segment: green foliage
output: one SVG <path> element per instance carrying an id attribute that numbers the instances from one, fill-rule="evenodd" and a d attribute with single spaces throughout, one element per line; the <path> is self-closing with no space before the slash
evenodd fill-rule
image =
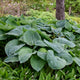
<path id="1" fill-rule="evenodd" d="M 17 62 L 24 63 L 28 61 L 30 61 L 32 68 L 38 72 L 47 64 L 53 69 L 61 69 L 68 65 L 72 64 L 74 60 L 80 67 L 79 62 L 79 57 L 75 56 L 77 55 L 74 56 L 70 53 L 76 45 L 76 43 L 75 45 L 77 35 L 79 35 L 80 33 L 80 28 L 77 27 L 78 25 L 73 22 L 71 22 L 68 20 L 62 20 L 60 21 L 52 19 L 52 22 L 42 18 L 42 19 L 31 17 L 26 17 L 22 16 L 17 18 L 17 17 L 8 16 L 4 23 L 5 24 L 14 25 L 15 27 L 14 29 L 9 28 L 9 29 L 5 31 L 5 28 L 4 28 L 0 30 L 5 32 L 0 34 L 3 36 L 3 34 L 5 38 L 1 37 L 1 40 L 7 39 L 13 37 L 6 45 L 5 48 L 5 50 L 7 57 L 5 60 L 5 62 Z M 66 32 L 70 33 L 72 34 L 65 34 Z M 75 37 L 70 37 L 73 35 Z M 14 22 L 16 23 L 11 23 Z M 74 27 L 75 25 L 76 27 Z"/>
<path id="2" fill-rule="evenodd" d="M 37 76 L 38 78 L 38 76 L 37 72 L 33 72 L 35 71 L 32 72 L 31 68 L 30 70 L 29 64 L 26 68 L 27 63 L 26 65 L 16 64 L 18 63 L 12 64 L 7 64 L 0 59 L 0 80 L 22 80 L 27 79 L 25 80 L 31 79 L 32 80 L 33 77 L 31 76 L 34 75 L 34 80 Z M 23 66 L 24 66 L 24 67 L 23 68 Z"/>
<path id="3" fill-rule="evenodd" d="M 45 63 L 45 61 L 40 58 L 39 57 L 35 55 L 36 56 L 32 56 L 30 61 L 31 63 L 32 68 L 38 72 L 44 67 Z"/>
<path id="4" fill-rule="evenodd" d="M 52 50 L 48 50 L 47 57 L 47 61 L 49 66 L 53 69 L 62 69 L 64 66 L 65 68 L 66 62 L 65 60 L 60 58 L 60 57 L 54 55 L 53 51 Z M 62 63 L 63 63 L 63 64 L 62 65 Z"/>
<path id="5" fill-rule="evenodd" d="M 25 1 L 28 3 L 26 4 L 30 6 L 29 7 L 33 9 L 44 10 L 53 10 L 54 9 L 56 5 L 56 1 L 54 0 L 55 1 L 51 0 L 34 0 L 32 1 Z"/>
<path id="6" fill-rule="evenodd" d="M 2 8 L 1 12 L 2 12 L 0 15 L 8 14 L 17 15 L 25 14 L 25 11 L 32 9 L 36 10 L 45 11 L 50 11 L 51 12 L 56 9 L 56 0 L 11 0 L 13 1 L 9 0 L 8 2 L 5 0 L 3 1 L 5 2 L 1 3 L 1 8 L 2 6 L 1 10 Z M 79 10 L 80 6 L 80 0 L 65 0 L 65 11 L 68 12 L 69 12 L 69 7 L 71 7 L 72 16 L 74 13 L 78 13 L 79 15 L 80 12 L 80 8 Z M 18 9 L 18 6 L 20 6 L 20 9 Z M 41 16 L 41 17 L 45 15 L 45 13 Z M 32 12 L 31 14 L 33 14 Z M 8 20 L 7 22 L 9 22 Z M 7 5 L 4 5 L 5 4 Z M 77 19 L 76 20 L 77 22 Z"/>
<path id="7" fill-rule="evenodd" d="M 80 75 L 79 76 L 80 72 L 80 67 L 79 67 L 74 64 L 73 64 L 70 66 L 68 66 L 61 70 L 54 70 L 50 69 L 46 64 L 46 67 L 39 72 L 38 73 L 32 70 L 28 64 L 29 63 L 22 64 L 24 65 L 20 64 L 15 63 L 17 64 L 6 64 L 4 61 L 3 63 L 0 59 L 0 79 L 3 80 L 25 80 L 23 79 L 30 80 L 34 79 L 39 80 L 65 80 L 70 79 L 75 80 L 79 80 L 80 78 L 79 79 Z"/>
<path id="8" fill-rule="evenodd" d="M 54 18 L 55 20 L 55 14 L 56 10 L 50 11 L 52 12 L 46 11 L 48 12 L 42 11 L 40 11 L 31 9 L 25 13 L 27 14 L 25 15 L 32 16 L 37 18 L 41 18 L 46 20 L 50 20 L 51 23 Z M 69 16 L 65 11 L 65 18 L 71 20 L 75 21 L 80 24 L 80 18 L 79 17 L 75 17 Z"/>
<path id="9" fill-rule="evenodd" d="M 26 64 L 28 64 L 27 62 L 25 65 L 17 64 L 18 63 L 14 64 L 7 64 L 3 62 L 0 60 L 0 79 L 3 80 L 25 80 L 23 79 L 30 80 L 34 79 L 39 80 L 65 80 L 70 79 L 75 80 L 79 80 L 80 78 L 79 79 L 80 75 L 79 76 L 80 72 L 80 67 L 79 67 L 74 64 L 71 65 L 73 66 L 68 66 L 66 67 L 62 70 L 52 70 L 48 67 L 47 66 L 39 72 L 38 73 L 32 70 L 29 65 Z M 14 68 L 16 69 L 11 69 Z M 27 67 L 25 66 L 27 65 L 27 66 Z M 10 66 L 11 65 L 13 66 Z M 22 67 L 23 66 L 25 67 Z"/>
<path id="10" fill-rule="evenodd" d="M 80 67 L 79 69 L 80 63 L 80 25 L 70 20 L 71 21 L 67 20 L 59 21 L 54 19 L 54 18 L 49 17 L 43 18 L 41 16 L 41 18 L 33 16 L 28 16 L 26 17 L 22 15 L 23 16 L 18 17 L 14 17 L 12 20 L 13 16 L 5 17 L 0 18 L 1 20 L 1 24 L 2 22 L 4 26 L 0 29 L 1 33 L 0 34 L 0 55 L 1 57 L 1 53 L 6 56 L 4 53 L 4 45 L 6 45 L 5 47 L 5 51 L 7 55 L 7 57 L 3 63 L 1 60 L 0 65 L 0 79 L 3 80 L 24 80 L 30 80 L 34 79 L 39 80 L 66 80 L 70 79 L 75 80 L 79 80 L 80 75 Z M 7 27 L 6 29 L 6 25 L 10 25 L 11 27 L 12 28 Z M 8 21 L 10 18 L 11 20 L 6 23 L 7 19 Z M 19 62 L 21 63 L 19 65 L 18 61 Z M 18 62 L 17 63 L 13 63 L 14 62 Z M 1 59 L 3 57 L 2 55 Z M 12 63 L 8 63 L 11 62 L 13 62 Z M 11 23 L 14 22 L 16 23 Z M 54 70 L 57 69 L 59 70 Z M 32 65 L 32 69 L 31 67 Z M 9 64 L 6 64 L 7 63 Z M 24 64 L 21 64 L 22 63 Z M 10 67 L 7 67 L 8 66 Z M 37 71 L 34 71 L 35 70 Z"/>
<path id="11" fill-rule="evenodd" d="M 23 42 L 24 42 L 29 45 L 31 46 L 36 44 L 37 41 L 41 40 L 41 39 L 40 35 L 35 31 L 33 30 L 29 30 L 27 31 L 26 31 L 22 37 L 23 37 Z"/>
<path id="12" fill-rule="evenodd" d="M 13 39 L 15 40 L 11 40 L 10 43 L 9 41 L 5 47 L 5 51 L 7 55 L 7 56 L 14 55 L 15 55 L 15 52 L 19 50 L 19 49 L 25 45 L 25 44 L 20 43 L 17 39 Z"/>
<path id="13" fill-rule="evenodd" d="M 51 11 L 56 8 L 56 0 L 52 1 L 53 0 L 38 0 L 40 1 L 36 0 L 38 1 L 32 0 L 34 1 L 28 1 L 27 4 L 28 5 L 33 9 L 42 10 L 46 10 Z M 79 13 L 80 13 L 80 8 L 79 10 L 80 6 L 80 0 L 75 0 L 77 1 L 73 0 L 66 0 L 65 3 L 65 11 L 68 12 L 69 12 L 69 8 L 70 6 L 72 8 L 72 12 Z M 76 9 L 75 7 L 76 5 Z"/>
<path id="14" fill-rule="evenodd" d="M 30 11 L 28 11 L 27 10 L 26 15 L 28 15 L 38 18 L 46 19 L 50 20 L 54 19 L 55 14 L 54 16 L 55 11 L 52 13 L 51 13 L 47 11 L 48 12 L 41 11 L 30 9 Z M 44 15 L 45 15 L 45 16 L 44 17 Z"/>
<path id="15" fill-rule="evenodd" d="M 72 20 L 75 21 L 80 24 L 80 18 L 78 17 L 71 17 Z"/>
<path id="16" fill-rule="evenodd" d="M 19 49 L 21 50 L 17 52 L 19 55 L 19 59 L 20 63 L 24 63 L 26 61 L 31 57 L 32 53 L 32 49 L 25 47 L 21 48 L 23 49 Z M 24 53 L 24 54 L 23 55 L 23 53 Z"/>
<path id="17" fill-rule="evenodd" d="M 32 0 L 34 1 L 28 1 L 27 4 L 28 5 L 33 9 L 42 10 L 46 10 L 51 11 L 56 8 L 56 0 L 38 0 L 40 1 L 36 0 Z M 80 13 L 80 0 L 75 0 L 77 1 L 73 0 L 65 0 L 65 11 L 68 12 L 69 12 L 69 7 L 73 8 L 72 9 L 72 12 L 79 13 Z M 76 5 L 76 9 L 75 7 Z"/>
<path id="18" fill-rule="evenodd" d="M 80 8 L 79 10 L 80 6 L 80 0 L 75 0 L 77 1 L 73 0 L 66 0 L 65 3 L 65 8 L 67 12 L 69 9 L 69 7 L 71 7 L 73 12 L 75 12 L 80 13 Z M 76 9 L 75 7 L 76 5 Z"/>
<path id="19" fill-rule="evenodd" d="M 6 36 L 4 31 L 0 31 L 0 40 L 4 40 L 8 37 Z"/>

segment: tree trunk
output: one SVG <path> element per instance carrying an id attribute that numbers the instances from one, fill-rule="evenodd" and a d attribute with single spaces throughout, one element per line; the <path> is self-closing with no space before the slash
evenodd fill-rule
<path id="1" fill-rule="evenodd" d="M 56 0 L 56 18 L 59 20 L 64 20 L 65 18 L 65 10 L 64 1 L 66 0 Z"/>
<path id="2" fill-rule="evenodd" d="M 71 15 L 71 5 L 69 8 L 69 15 Z"/>
<path id="3" fill-rule="evenodd" d="M 0 3 L 0 16 L 3 16 L 3 7 L 4 3 L 3 5 L 3 0 L 1 0 Z"/>
<path id="4" fill-rule="evenodd" d="M 3 0 L 0 1 L 3 2 Z"/>

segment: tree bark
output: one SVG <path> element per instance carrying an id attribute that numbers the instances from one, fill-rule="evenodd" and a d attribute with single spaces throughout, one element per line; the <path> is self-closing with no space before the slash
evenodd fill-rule
<path id="1" fill-rule="evenodd" d="M 3 0 L 0 1 L 3 2 Z"/>
<path id="2" fill-rule="evenodd" d="M 69 15 L 71 15 L 71 5 L 69 8 Z"/>
<path id="3" fill-rule="evenodd" d="M 56 18 L 59 20 L 64 20 L 65 18 L 65 10 L 64 1 L 66 0 L 56 0 Z"/>
<path id="4" fill-rule="evenodd" d="M 0 3 L 0 13 L 2 17 L 3 15 L 3 7 L 4 3 L 3 5 L 3 0 L 1 0 Z"/>

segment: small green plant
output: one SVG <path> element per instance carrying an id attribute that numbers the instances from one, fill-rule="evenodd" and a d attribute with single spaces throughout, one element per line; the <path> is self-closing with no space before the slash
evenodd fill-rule
<path id="1" fill-rule="evenodd" d="M 50 21 L 51 23 L 53 19 L 56 19 L 55 12 L 56 14 L 56 10 L 52 10 L 51 12 L 47 11 L 48 12 L 36 10 L 31 9 L 25 13 L 27 14 L 25 15 L 32 16 L 38 18 L 44 19 Z M 75 21 L 80 24 L 80 18 L 79 17 L 75 17 L 69 16 L 67 12 L 65 12 L 65 18 L 69 20 Z"/>

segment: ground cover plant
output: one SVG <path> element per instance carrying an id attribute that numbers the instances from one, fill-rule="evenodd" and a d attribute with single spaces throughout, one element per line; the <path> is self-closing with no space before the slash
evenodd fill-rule
<path id="1" fill-rule="evenodd" d="M 2 56 L 4 55 L 7 56 L 4 61 L 7 63 L 10 62 L 12 62 L 11 64 L 15 64 L 13 62 L 21 63 L 25 64 L 23 65 L 22 64 L 18 64 L 17 72 L 15 68 L 16 75 L 10 74 L 10 76 L 15 77 L 14 76 L 19 80 L 20 77 L 21 79 L 20 75 L 22 75 L 23 80 L 25 79 L 29 79 L 30 77 L 30 80 L 35 79 L 44 80 L 54 80 L 52 79 L 58 80 L 62 79 L 65 80 L 70 79 L 74 79 L 79 80 L 79 75 L 80 71 L 79 70 L 80 62 L 79 57 L 80 59 L 80 51 L 79 46 L 80 48 L 80 41 L 79 43 L 80 37 L 80 24 L 78 24 L 70 20 L 65 20 L 59 21 L 54 18 L 52 18 L 50 19 L 51 16 L 47 18 L 47 14 L 44 18 L 35 18 L 35 16 L 28 16 L 26 17 L 22 15 L 23 16 L 17 17 L 10 16 L 6 17 L 1 17 L 0 20 L 0 42 L 3 46 L 3 48 L 0 44 L 0 46 L 2 49 L 0 51 L 1 51 L 0 55 Z M 27 67 L 31 69 L 30 73 L 33 72 L 33 74 L 28 77 L 25 78 L 26 75 L 25 74 L 27 71 Z M 24 65 L 25 65 L 25 68 L 21 70 L 23 70 L 22 74 L 19 73 L 22 71 L 18 72 L 21 68 L 22 67 L 24 67 Z M 3 43 L 4 45 L 5 43 L 5 52 L 3 51 L 4 47 Z M 4 72 L 0 77 L 1 77 L 4 75 L 5 71 Z M 9 77 L 7 72 L 6 71 L 7 77 L 5 78 Z M 33 71 L 34 68 L 37 72 Z M 32 70 L 31 67 L 32 66 L 33 69 Z M 40 70 L 40 73 L 36 73 L 39 72 Z M 55 63 L 56 61 L 57 65 Z M 65 64 L 62 64 L 63 62 Z M 20 65 L 22 66 L 20 67 L 19 65 Z M 46 67 L 46 72 L 45 70 Z M 9 73 L 11 72 L 10 70 Z M 26 64 L 27 62 L 27 66 Z M 61 64 L 59 64 L 60 62 Z M 2 77 L 1 79 L 3 79 Z M 12 78 L 14 79 L 16 78 Z M 5 54 L 6 52 L 6 55 Z M 2 68 L 1 69 L 2 71 Z M 56 69 L 58 70 L 55 70 Z M 62 70 L 59 70 L 60 69 Z M 32 77 L 33 76 L 35 77 Z"/>
<path id="2" fill-rule="evenodd" d="M 56 11 L 57 10 L 50 11 L 52 12 L 46 11 L 48 12 L 36 10 L 31 9 L 28 11 L 26 11 L 26 15 L 28 16 L 32 16 L 38 18 L 47 19 L 52 21 L 52 19 L 56 19 L 56 18 L 55 14 L 57 13 L 55 13 Z M 67 12 L 65 12 L 65 17 L 66 19 L 74 21 L 80 24 L 80 18 L 78 17 L 73 16 L 69 16 Z M 44 17 L 44 15 L 45 15 L 45 16 Z"/>
<path id="3" fill-rule="evenodd" d="M 31 69 L 30 65 L 29 65 L 26 63 L 22 65 L 23 64 L 16 64 L 18 63 L 14 64 L 13 63 L 11 64 L 7 64 L 1 60 L 0 61 L 0 79 L 3 80 L 26 80 L 24 79 L 29 80 L 34 80 L 32 79 L 36 80 L 34 79 L 39 80 L 66 80 L 70 79 L 75 80 L 79 80 L 80 78 L 80 74 L 79 76 L 80 72 L 80 67 L 79 67 L 75 64 L 70 65 L 72 66 L 67 66 L 67 67 L 61 70 L 52 70 L 48 67 L 47 66 L 39 72 L 36 72 Z"/>
<path id="4" fill-rule="evenodd" d="M 0 40 L 4 40 L 9 38 L 12 37 L 14 38 L 6 44 L 5 49 L 6 55 L 8 56 L 5 60 L 5 62 L 17 62 L 24 63 L 30 59 L 30 63 L 33 69 L 37 70 L 35 71 L 40 71 L 44 66 L 47 62 L 52 69 L 61 69 L 65 67 L 66 65 L 70 65 L 74 61 L 79 65 L 80 65 L 79 62 L 80 61 L 71 51 L 76 45 L 75 43 L 77 39 L 76 36 L 77 34 L 80 38 L 79 33 L 80 35 L 80 28 L 74 26 L 79 26 L 79 25 L 72 23 L 71 23 L 67 20 L 57 21 L 59 20 L 53 20 L 53 22 L 46 24 L 48 23 L 42 23 L 45 21 L 41 19 L 31 18 L 26 18 L 23 16 L 19 17 L 21 18 L 17 18 L 10 16 L 5 20 L 5 22 L 2 21 L 1 25 L 2 25 L 0 28 L 3 28 L 0 31 L 1 34 L 0 39 Z M 6 26 L 7 25 L 11 28 L 4 29 L 7 27 L 2 27 L 2 26 Z M 9 24 L 5 24 L 6 21 Z M 16 27 L 9 26 L 12 25 Z M 55 63 L 56 61 L 56 65 Z M 5 30 L 7 31 L 4 31 Z M 62 63 L 64 64 L 61 64 Z"/>

